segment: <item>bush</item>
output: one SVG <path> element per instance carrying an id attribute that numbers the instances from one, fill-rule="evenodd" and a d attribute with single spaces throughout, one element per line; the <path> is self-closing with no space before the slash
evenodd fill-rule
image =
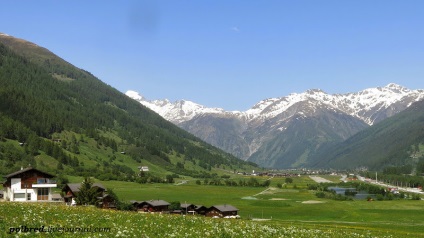
<path id="1" fill-rule="evenodd" d="M 421 200 L 421 198 L 419 194 L 413 194 L 411 199 L 414 200 Z"/>
<path id="2" fill-rule="evenodd" d="M 314 195 L 316 195 L 316 197 L 321 198 L 325 198 L 325 193 L 323 192 L 318 192 Z"/>

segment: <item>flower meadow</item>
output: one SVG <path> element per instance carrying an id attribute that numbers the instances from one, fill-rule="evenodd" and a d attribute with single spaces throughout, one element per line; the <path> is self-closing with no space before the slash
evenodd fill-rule
<path id="1" fill-rule="evenodd" d="M 83 237 L 191 237 L 220 237 L 227 238 L 238 237 L 242 238 L 251 237 L 303 237 L 307 238 L 320 237 L 377 237 L 367 233 L 357 233 L 353 231 L 333 229 L 316 229 L 302 228 L 291 225 L 289 226 L 279 225 L 275 223 L 270 224 L 240 219 L 216 219 L 197 216 L 188 216 L 161 214 L 150 214 L 109 210 L 103 210 L 92 207 L 75 207 L 46 203 L 23 203 L 1 202 L 0 207 L 0 237 Z M 391 237 L 389 236 L 377 236 L 381 237 Z"/>

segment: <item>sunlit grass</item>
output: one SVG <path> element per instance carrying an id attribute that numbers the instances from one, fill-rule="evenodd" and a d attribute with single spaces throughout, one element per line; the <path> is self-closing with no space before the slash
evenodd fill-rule
<path id="1" fill-rule="evenodd" d="M 103 210 L 92 207 L 70 207 L 62 205 L 35 203 L 0 203 L 0 237 L 10 236 L 12 229 L 24 226 L 28 228 L 38 228 L 44 226 L 45 230 L 53 228 L 111 228 L 106 232 L 50 232 L 48 236 L 59 237 L 72 237 L 76 235 L 80 237 L 235 237 L 306 237 L 394 237 L 367 231 L 323 226 L 324 228 L 284 223 L 263 223 L 246 220 L 216 219 L 194 216 L 167 215 L 153 214 L 144 214 L 133 212 L 127 212 Z M 19 232 L 12 235 L 35 237 L 44 237 L 48 234 L 41 232 Z"/>

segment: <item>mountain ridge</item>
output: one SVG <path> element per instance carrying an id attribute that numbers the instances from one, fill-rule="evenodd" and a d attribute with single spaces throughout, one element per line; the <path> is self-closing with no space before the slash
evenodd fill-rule
<path id="1" fill-rule="evenodd" d="M 424 99 L 424 89 L 411 90 L 394 83 L 390 83 L 384 87 L 368 88 L 355 93 L 335 94 L 328 94 L 320 89 L 311 89 L 301 93 L 292 93 L 286 96 L 261 100 L 246 111 L 227 111 L 222 108 L 210 108 L 194 102 L 186 100 L 179 100 L 172 102 L 166 99 L 158 100 L 148 100 L 135 91 L 131 90 L 126 91 L 126 95 L 138 101 L 149 108 L 155 111 L 166 119 L 177 124 L 182 122 L 187 121 L 200 114 L 211 113 L 227 114 L 234 115 L 247 120 L 252 120 L 260 118 L 270 118 L 284 111 L 292 105 L 300 101 L 305 101 L 309 99 L 314 99 L 324 102 L 328 105 L 342 110 L 348 114 L 357 117 L 366 123 L 371 125 L 380 120 L 367 115 L 365 110 L 369 110 L 375 107 L 388 107 L 393 104 L 400 101 L 406 97 L 415 97 L 414 102 Z M 413 103 L 411 102 L 405 107 L 408 107 Z"/>
<path id="2" fill-rule="evenodd" d="M 173 103 L 168 100 L 159 100 L 149 101 L 136 92 L 128 90 L 127 95 L 155 111 L 166 119 L 185 129 L 209 143 L 222 149 L 240 158 L 257 163 L 262 166 L 269 167 L 279 163 L 278 168 L 308 166 L 316 163 L 311 160 L 315 152 L 311 153 L 332 144 L 341 142 L 358 132 L 368 127 L 384 120 L 406 109 L 413 103 L 424 99 L 424 90 L 411 90 L 397 84 L 391 83 L 383 87 L 369 88 L 358 92 L 341 94 L 328 94 L 319 89 L 313 89 L 300 93 L 293 93 L 286 96 L 261 100 L 249 109 L 245 111 L 226 111 L 221 108 L 208 108 L 190 101 L 180 100 Z M 306 124 L 309 131 L 304 133 L 299 133 Z M 320 139 L 312 140 L 307 137 L 318 135 Z M 297 138 L 297 143 L 288 138 Z M 280 141 L 280 146 L 276 144 L 275 140 Z M 299 123 L 295 120 L 304 122 L 305 124 Z"/>

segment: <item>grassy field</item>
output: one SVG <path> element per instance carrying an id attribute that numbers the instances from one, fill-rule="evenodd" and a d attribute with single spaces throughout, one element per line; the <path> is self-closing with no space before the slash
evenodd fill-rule
<path id="1" fill-rule="evenodd" d="M 375 201 L 369 202 L 365 200 L 339 201 L 317 198 L 314 192 L 306 189 L 307 184 L 316 183 L 307 176 L 293 178 L 293 183 L 285 185 L 281 190 L 275 186 L 279 183 L 284 184 L 284 178 L 272 178 L 270 188 L 258 187 L 238 187 L 207 185 L 197 185 L 194 180 L 190 180 L 185 184 L 180 185 L 168 184 L 151 184 L 145 185 L 134 183 L 126 183 L 114 181 L 103 182 L 105 186 L 113 189 L 122 200 L 141 200 L 162 199 L 170 202 L 177 201 L 185 203 L 201 204 L 207 206 L 223 204 L 230 204 L 240 209 L 239 214 L 244 219 L 266 219 L 265 223 L 288 226 L 293 225 L 307 228 L 334 229 L 346 229 L 360 232 L 371 231 L 378 235 L 393 235 L 398 238 L 406 235 L 419 238 L 424 232 L 424 201 L 407 200 Z M 338 181 L 339 177 L 324 177 L 330 180 Z M 266 179 L 258 177 L 260 182 Z M 241 178 L 233 178 L 237 180 Z"/>
<path id="2" fill-rule="evenodd" d="M 239 214 L 244 222 L 255 222 L 260 225 L 287 229 L 291 227 L 298 230 L 305 229 L 309 231 L 333 232 L 337 231 L 376 237 L 424 237 L 424 201 L 418 200 L 369 201 L 364 200 L 340 201 L 325 199 L 320 199 L 315 196 L 314 191 L 306 190 L 307 184 L 316 183 L 307 176 L 293 177 L 293 183 L 284 185 L 285 178 L 272 178 L 270 187 L 238 187 L 207 185 L 197 185 L 193 178 L 186 183 L 178 185 L 182 180 L 178 180 L 175 184 L 143 184 L 115 181 L 100 181 L 108 188 L 112 188 L 121 200 L 127 201 L 132 200 L 142 200 L 161 199 L 171 202 L 192 203 L 197 205 L 201 204 L 208 207 L 213 205 L 228 204 L 235 206 L 240 210 Z M 75 177 L 70 177 L 71 182 L 79 182 L 83 178 Z M 232 178 L 236 180 L 249 178 L 240 176 Z M 276 188 L 279 183 L 284 184 L 282 189 Z M 267 178 L 257 178 L 261 183 Z M 315 236 L 319 237 L 338 237 L 336 236 Z M 4 205 L 0 203 L 0 209 Z M 235 237 L 233 236 L 221 236 L 225 237 Z"/>
<path id="3" fill-rule="evenodd" d="M 315 237 L 343 238 L 348 237 L 376 237 L 375 233 L 367 231 L 354 231 L 335 227 L 331 228 L 306 228 L 294 225 L 268 224 L 246 220 L 224 219 L 217 219 L 194 216 L 166 215 L 103 210 L 92 207 L 70 207 L 63 205 L 27 203 L 0 203 L 0 237 L 18 237 L 22 236 L 37 237 L 150 237 L 208 237 L 239 238 L 297 237 L 302 237 L 306 238 Z M 393 237 L 386 235 L 381 235 L 381 237 Z"/>

